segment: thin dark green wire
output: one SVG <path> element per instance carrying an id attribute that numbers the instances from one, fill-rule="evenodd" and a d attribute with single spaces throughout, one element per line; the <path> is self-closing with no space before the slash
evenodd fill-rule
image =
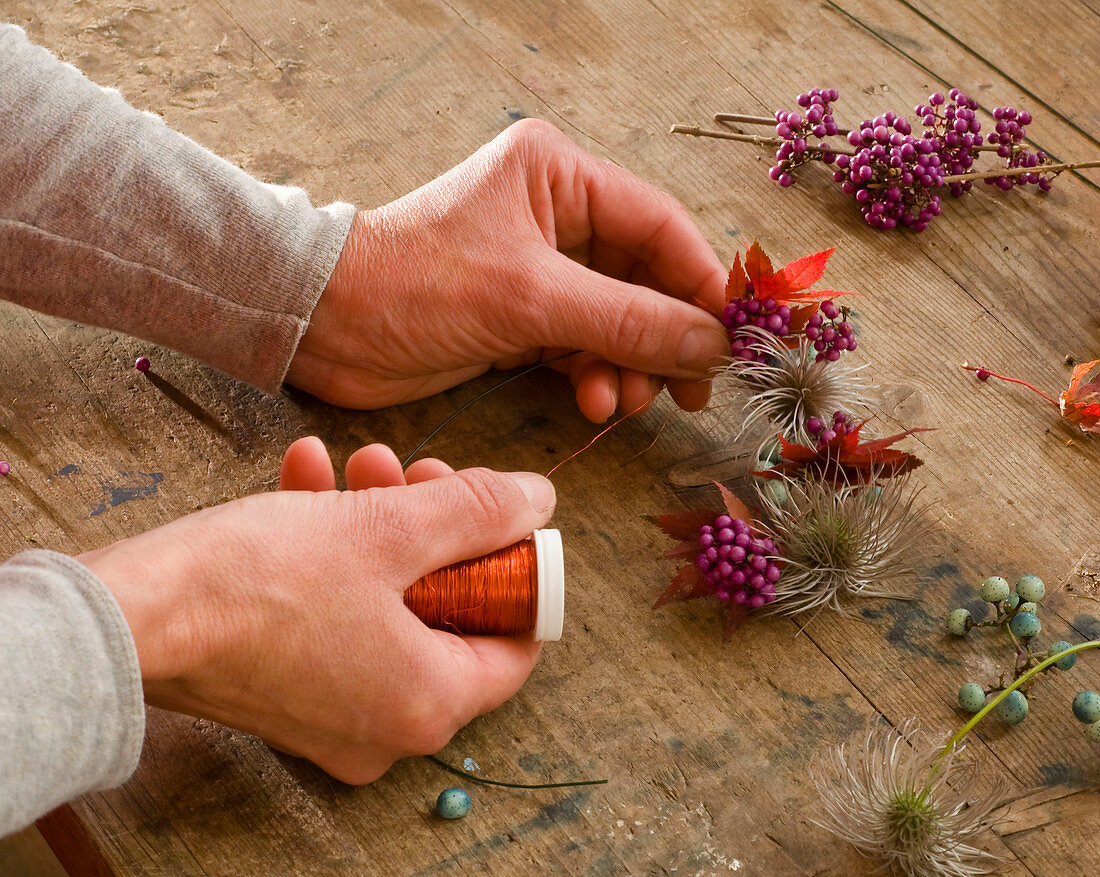
<path id="1" fill-rule="evenodd" d="M 402 468 L 406 468 L 413 459 L 428 443 L 434 437 L 455 418 L 474 404 L 507 384 L 540 368 L 581 352 L 577 349 L 541 361 L 520 371 L 481 393 L 457 409 L 434 429 L 409 453 L 402 463 Z"/>
<path id="2" fill-rule="evenodd" d="M 438 766 L 452 773 L 475 783 L 494 786 L 524 789 L 538 789 L 559 788 L 608 784 L 608 779 L 540 784 L 530 784 L 512 783 L 481 778 L 459 769 L 431 755 L 427 755 L 426 758 Z"/>
<path id="3" fill-rule="evenodd" d="M 408 455 L 402 463 L 402 468 L 406 468 L 419 452 L 445 427 L 455 418 L 475 403 L 509 383 L 540 368 L 581 352 L 575 349 L 541 361 L 520 371 L 481 393 L 457 409 L 426 436 Z M 608 779 L 538 784 L 527 784 L 498 781 L 478 777 L 457 768 L 432 755 L 426 755 L 427 759 L 446 771 L 478 784 L 519 789 L 542 789 L 576 787 L 606 784 Z"/>

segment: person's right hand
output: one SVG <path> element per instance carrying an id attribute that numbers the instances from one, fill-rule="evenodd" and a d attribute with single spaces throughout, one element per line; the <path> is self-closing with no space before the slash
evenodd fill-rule
<path id="1" fill-rule="evenodd" d="M 709 396 L 711 369 L 730 353 L 728 334 L 718 319 L 728 272 L 680 203 L 621 168 L 591 156 L 548 123 L 529 119 L 516 123 L 451 171 L 392 203 L 359 214 L 289 367 L 286 381 L 335 404 L 358 408 L 382 407 L 428 396 L 481 374 L 491 367 L 511 368 L 575 349 L 585 351 L 555 364 L 574 382 L 578 407 L 592 421 L 604 422 L 617 407 L 629 413 L 647 404 L 667 381 L 674 400 L 685 410 L 701 410 Z"/>
<path id="2" fill-rule="evenodd" d="M 466 722 L 502 703 L 520 687 L 533 668 L 540 646 L 528 637 L 461 637 L 427 628 L 402 604 L 403 589 L 430 571 L 512 544 L 548 522 L 554 507 L 553 485 L 540 475 L 472 469 L 454 473 L 437 461 L 424 461 L 418 471 L 426 480 L 406 485 L 393 456 L 373 446 L 358 453 L 352 484 L 398 484 L 343 492 L 291 490 L 253 496 L 189 515 L 171 524 L 80 557 L 113 591 L 134 633 L 148 703 L 215 720 L 262 737 L 283 751 L 309 758 L 338 779 L 352 783 L 372 782 L 400 757 L 438 751 Z M 314 478 L 300 485 L 311 490 L 327 486 Z"/>

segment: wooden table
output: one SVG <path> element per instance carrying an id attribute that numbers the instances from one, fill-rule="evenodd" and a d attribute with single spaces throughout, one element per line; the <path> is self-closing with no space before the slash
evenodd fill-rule
<path id="1" fill-rule="evenodd" d="M 810 824 L 818 803 L 806 768 L 830 743 L 855 737 L 876 712 L 895 725 L 914 715 L 936 736 L 960 727 L 954 694 L 964 679 L 993 677 L 1007 653 L 984 639 L 950 640 L 941 619 L 986 574 L 1036 572 L 1054 587 L 1044 606 L 1049 639 L 1100 636 L 1097 608 L 1074 566 L 1098 544 L 1100 437 L 1082 437 L 1023 389 L 979 384 L 957 364 L 967 358 L 1057 392 L 1069 379 L 1064 357 L 1100 357 L 1098 171 L 1062 176 L 1049 198 L 978 185 L 922 234 L 872 232 L 821 168 L 810 168 L 791 191 L 768 181 L 769 152 L 750 145 L 668 136 L 671 122 L 709 124 L 713 111 L 772 112 L 813 84 L 839 87 L 838 122 L 911 107 L 957 83 L 989 110 L 1004 103 L 1032 110 L 1034 143 L 1062 159 L 1100 158 L 1100 9 L 1094 0 L 965 4 L 924 0 L 530 2 L 290 0 L 2 1 L 0 13 L 95 79 L 266 180 L 304 186 L 318 199 L 377 205 L 427 182 L 521 117 L 547 118 L 581 144 L 678 196 L 726 262 L 756 236 L 780 262 L 836 244 L 827 284 L 860 292 L 861 352 L 880 390 L 883 426 L 938 427 L 907 441 L 928 463 L 918 474 L 938 514 L 942 551 L 930 549 L 919 601 L 868 604 L 863 618 L 822 617 L 803 632 L 788 619 L 756 621 L 723 644 L 715 605 L 650 606 L 671 573 L 664 537 L 642 518 L 710 495 L 682 464 L 725 445 L 732 415 L 672 416 L 648 452 L 670 406 L 625 423 L 555 475 L 570 581 L 566 629 L 516 699 L 462 731 L 441 755 L 454 764 L 473 757 L 486 776 L 532 782 L 609 777 L 606 787 L 531 792 L 476 788 L 472 815 L 454 824 L 432 817 L 435 795 L 456 780 L 422 758 L 403 761 L 370 787 L 348 788 L 244 735 L 201 720 L 151 710 L 141 767 L 122 789 L 85 796 L 39 826 L 75 873 L 168 874 L 853 874 L 867 869 L 863 859 Z M 380 440 L 407 450 L 457 406 L 497 380 L 491 376 L 432 399 L 381 412 L 339 411 L 292 390 L 270 398 L 180 356 L 122 336 L 2 307 L 0 445 L 15 469 L 0 516 L 3 551 L 39 545 L 77 553 L 276 483 L 279 454 L 293 437 L 316 432 L 343 458 L 361 443 Z M 1007 782 L 1011 802 L 989 846 L 1009 860 L 1008 874 L 1076 874 L 1100 866 L 1100 762 L 1067 709 L 1075 690 L 1100 687 L 1100 660 L 1085 655 L 1072 675 L 1045 684 L 1023 726 L 985 722 L 975 746 L 987 772 Z M 448 427 L 430 447 L 453 464 L 545 471 L 596 433 L 576 412 L 561 377 L 536 373 L 500 391 Z M 166 392 L 130 368 L 143 351 L 174 392 Z"/>

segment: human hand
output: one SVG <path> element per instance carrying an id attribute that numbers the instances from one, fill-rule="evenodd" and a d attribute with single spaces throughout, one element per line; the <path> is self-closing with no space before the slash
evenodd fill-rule
<path id="1" fill-rule="evenodd" d="M 400 757 L 437 751 L 469 720 L 500 705 L 520 687 L 534 666 L 540 645 L 526 638 L 457 636 L 425 627 L 403 605 L 402 591 L 429 571 L 512 544 L 548 522 L 555 502 L 551 483 L 538 475 L 471 470 L 454 473 L 438 461 L 426 460 L 403 476 L 392 452 L 378 445 L 360 450 L 349 470 L 349 483 L 376 487 L 339 492 L 325 488 L 333 473 L 318 464 L 324 447 L 314 438 L 284 469 L 283 487 L 296 489 L 249 497 L 203 511 L 80 557 L 113 591 L 133 631 L 148 703 L 211 719 L 262 737 L 280 750 L 312 760 L 338 779 L 353 783 L 372 782 Z M 308 478 L 293 463 L 306 458 Z"/>
<path id="2" fill-rule="evenodd" d="M 692 300 L 720 307 L 727 273 L 684 209 L 674 200 L 620 168 L 590 156 L 549 123 L 523 119 L 440 178 L 383 207 L 357 215 L 349 239 L 289 368 L 287 381 L 335 404 L 360 408 L 382 407 L 428 396 L 485 372 L 489 367 L 510 368 L 573 349 L 588 351 L 563 360 L 559 366 L 573 381 L 580 410 L 593 421 L 605 421 L 617 407 L 633 412 L 659 393 L 666 377 L 674 399 L 684 409 L 699 410 L 709 398 L 709 368 L 730 349 L 722 323 Z"/>

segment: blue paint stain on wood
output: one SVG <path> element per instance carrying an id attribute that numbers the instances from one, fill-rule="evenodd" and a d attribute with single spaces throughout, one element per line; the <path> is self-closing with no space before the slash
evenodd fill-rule
<path id="1" fill-rule="evenodd" d="M 534 53 L 538 53 L 539 49 L 532 45 L 528 44 L 524 44 L 525 48 Z"/>
<path id="2" fill-rule="evenodd" d="M 1042 776 L 1043 784 L 1048 787 L 1066 786 L 1073 787 L 1082 787 L 1090 784 L 1089 772 L 1080 765 L 1071 763 L 1057 762 L 1049 765 L 1041 765 L 1039 769 Z"/>
<path id="3" fill-rule="evenodd" d="M 514 122 L 527 118 L 526 114 L 520 110 L 508 110 L 507 113 L 508 118 Z"/>
<path id="4" fill-rule="evenodd" d="M 943 616 L 930 614 L 921 603 L 894 600 L 886 603 L 883 607 L 884 611 L 894 619 L 885 635 L 886 641 L 892 645 L 904 649 L 912 654 L 935 661 L 943 666 L 960 666 L 961 662 L 957 659 L 948 657 L 938 646 L 954 638 L 947 633 Z"/>
<path id="5" fill-rule="evenodd" d="M 1100 639 L 1100 620 L 1086 613 L 1078 613 L 1073 620 L 1073 627 L 1079 631 L 1090 639 Z"/>
<path id="6" fill-rule="evenodd" d="M 961 570 L 958 564 L 951 560 L 944 560 L 929 569 L 929 574 L 936 578 L 943 578 L 960 575 Z"/>
<path id="7" fill-rule="evenodd" d="M 144 499 L 157 494 L 159 484 L 163 481 L 164 474 L 160 472 L 121 472 L 121 477 L 129 479 L 136 479 L 130 482 L 121 484 L 110 481 L 101 481 L 100 484 L 107 497 L 106 501 L 100 504 L 90 513 L 89 517 L 98 516 L 108 509 L 135 500 Z"/>
<path id="8" fill-rule="evenodd" d="M 80 473 L 81 469 L 74 464 L 70 464 L 63 467 L 56 472 L 54 476 L 67 477 Z"/>
<path id="9" fill-rule="evenodd" d="M 543 770 L 544 766 L 542 758 L 538 755 L 533 753 L 521 756 L 518 760 L 518 764 L 521 769 L 527 772 L 531 772 Z"/>

